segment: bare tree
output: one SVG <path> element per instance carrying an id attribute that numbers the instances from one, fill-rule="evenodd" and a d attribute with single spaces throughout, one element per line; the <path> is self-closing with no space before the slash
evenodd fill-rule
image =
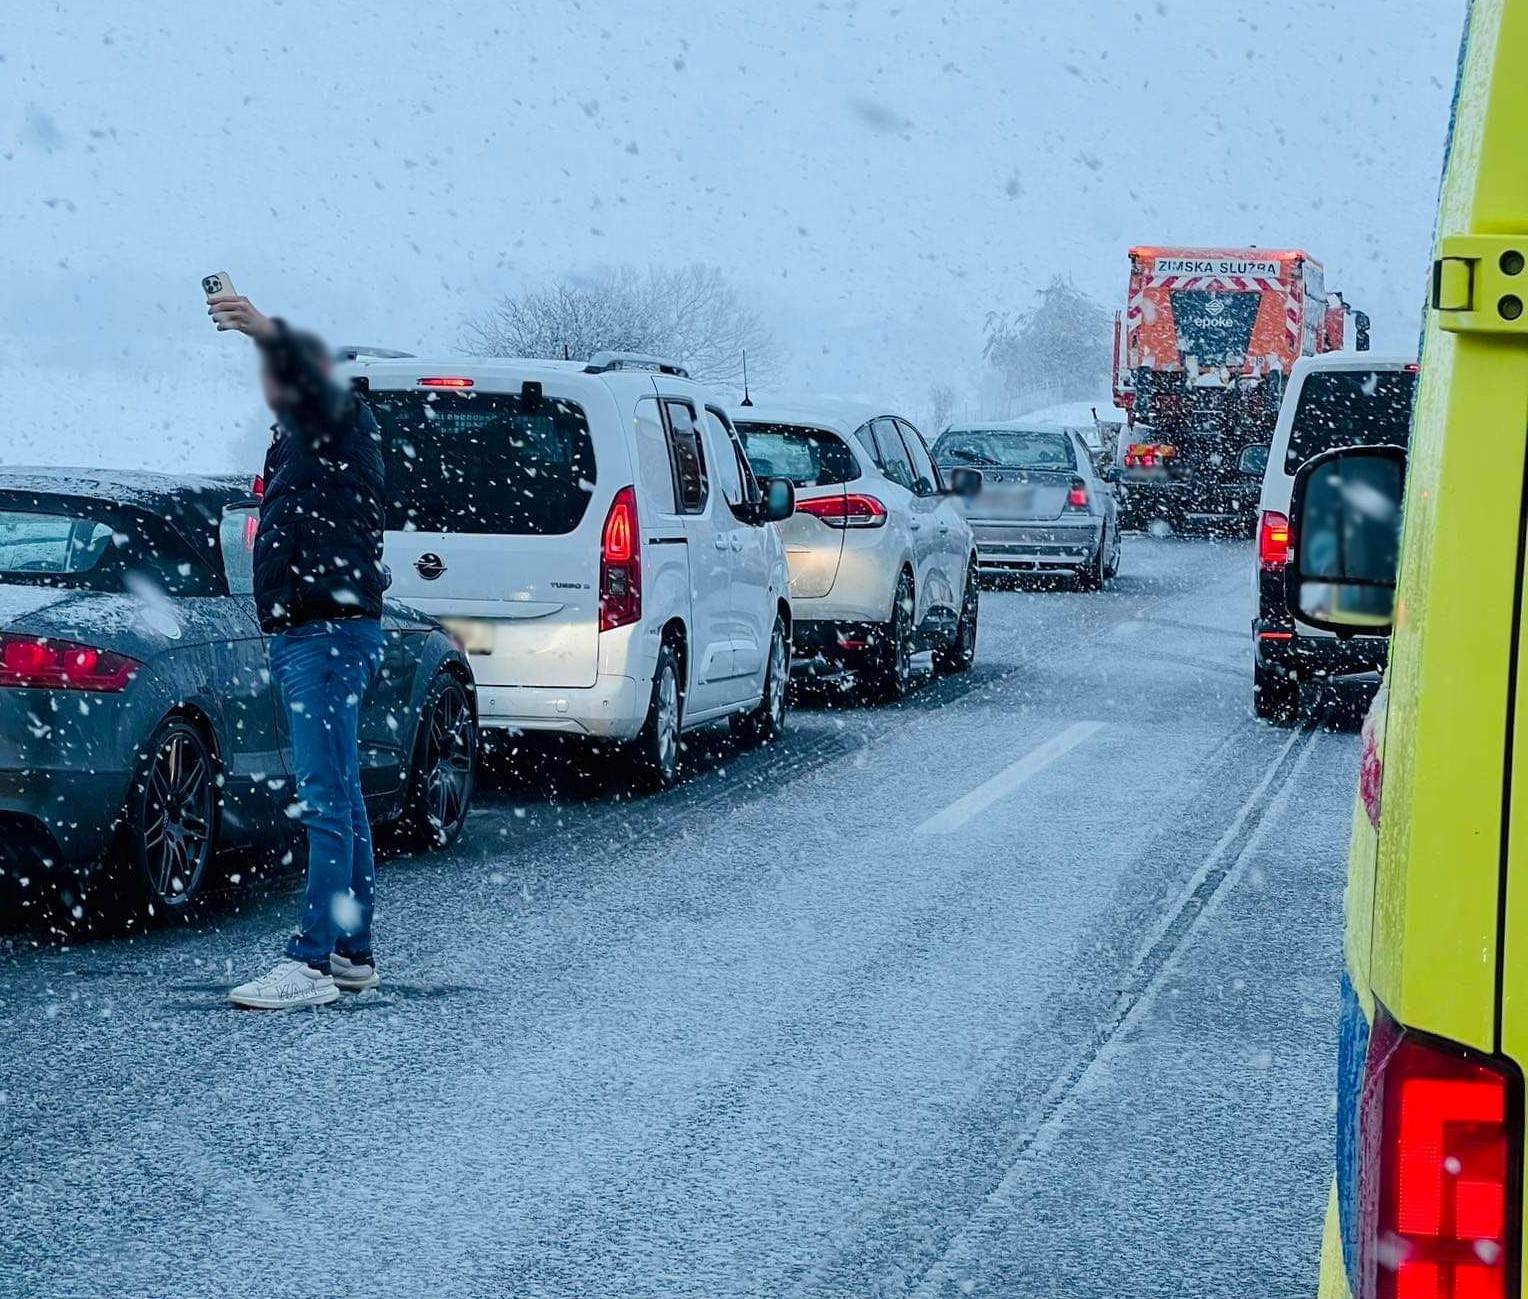
<path id="1" fill-rule="evenodd" d="M 774 337 L 717 268 L 697 264 L 677 270 L 618 268 L 586 276 L 567 276 L 549 285 L 505 297 L 496 307 L 463 326 L 462 343 L 473 354 L 585 360 L 601 349 L 655 354 L 681 363 L 701 382 L 740 388 L 745 350 L 750 376 L 767 377 L 779 362 Z"/>
<path id="2" fill-rule="evenodd" d="M 1015 413 L 1052 403 L 1096 398 L 1108 391 L 1111 360 L 1111 317 L 1105 308 L 1080 290 L 1067 277 L 1057 276 L 1039 293 L 1039 305 L 1015 317 L 995 313 L 987 318 L 984 358 L 1001 375 L 1010 407 Z"/>
<path id="3" fill-rule="evenodd" d="M 957 391 L 948 384 L 936 383 L 930 386 L 928 397 L 928 418 L 923 430 L 930 438 L 935 438 L 949 425 L 955 410 L 957 399 Z"/>

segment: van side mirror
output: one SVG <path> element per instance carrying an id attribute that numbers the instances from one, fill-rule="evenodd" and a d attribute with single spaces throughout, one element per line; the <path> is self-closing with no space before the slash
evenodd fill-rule
<path id="1" fill-rule="evenodd" d="M 983 477 L 980 471 L 967 467 L 954 467 L 949 472 L 950 491 L 956 496 L 969 499 L 978 495 L 982 489 Z"/>
<path id="2" fill-rule="evenodd" d="M 1295 477 L 1290 514 L 1293 549 L 1288 575 L 1291 607 L 1298 619 L 1312 626 L 1344 635 L 1388 636 L 1392 625 L 1401 535 L 1406 456 L 1399 446 L 1342 447 L 1315 457 L 1304 465 Z"/>
<path id="3" fill-rule="evenodd" d="M 780 477 L 765 477 L 760 484 L 764 498 L 759 507 L 759 522 L 764 523 L 777 523 L 788 519 L 795 513 L 795 490 L 791 479 Z"/>
<path id="4" fill-rule="evenodd" d="M 1238 472 L 1249 477 L 1263 478 L 1269 456 L 1269 447 L 1254 445 L 1243 448 L 1238 461 Z"/>

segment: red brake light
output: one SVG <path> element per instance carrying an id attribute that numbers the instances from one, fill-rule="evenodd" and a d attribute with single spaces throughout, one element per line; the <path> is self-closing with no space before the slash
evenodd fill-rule
<path id="1" fill-rule="evenodd" d="M 437 377 L 425 377 L 417 379 L 417 386 L 457 389 L 473 388 L 474 380 L 468 377 L 454 376 L 439 376 Z"/>
<path id="2" fill-rule="evenodd" d="M 887 511 L 883 503 L 870 495 L 850 493 L 796 501 L 797 512 L 808 514 L 835 528 L 864 528 L 885 526 Z"/>
<path id="3" fill-rule="evenodd" d="M 265 482 L 262 475 L 257 475 L 253 480 L 251 487 L 251 493 L 256 499 L 263 500 L 265 492 Z"/>
<path id="4" fill-rule="evenodd" d="M 1366 1066 L 1361 1113 L 1362 1177 L 1360 1235 L 1361 1299 L 1506 1299 L 1517 1266 L 1518 1226 L 1510 1208 L 1520 1195 L 1521 1079 L 1511 1067 L 1443 1041 L 1407 1031 L 1378 1006 Z"/>
<path id="5" fill-rule="evenodd" d="M 1272 511 L 1263 511 L 1259 531 L 1259 561 L 1261 569 L 1274 571 L 1284 568 L 1289 563 L 1292 541 L 1292 534 L 1288 518 L 1283 514 Z"/>
<path id="6" fill-rule="evenodd" d="M 641 617 L 641 562 L 639 525 L 634 487 L 626 486 L 617 492 L 611 504 L 603 529 L 600 572 L 600 631 L 606 631 L 637 622 Z"/>
<path id="7" fill-rule="evenodd" d="M 1085 482 L 1080 477 L 1073 480 L 1067 499 L 1067 508 L 1075 510 L 1086 510 L 1089 506 L 1089 496 Z"/>
<path id="8" fill-rule="evenodd" d="M 79 690 L 95 692 L 115 692 L 125 689 L 141 666 L 138 662 L 120 654 L 63 641 L 0 633 L 0 687 Z"/>

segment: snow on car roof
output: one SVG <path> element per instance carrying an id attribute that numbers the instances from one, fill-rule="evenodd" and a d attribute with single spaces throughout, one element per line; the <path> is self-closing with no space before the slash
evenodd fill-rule
<path id="1" fill-rule="evenodd" d="M 826 429 L 847 436 L 873 418 L 893 416 L 893 412 L 865 403 L 833 398 L 814 398 L 747 407 L 733 406 L 728 413 L 734 423 L 801 425 Z"/>
<path id="2" fill-rule="evenodd" d="M 209 527 L 214 535 L 224 508 L 251 495 L 252 475 L 195 475 L 126 470 L 102 470 L 68 467 L 18 466 L 0 468 L 0 492 L 82 498 L 159 516 L 194 544 L 204 545 Z"/>

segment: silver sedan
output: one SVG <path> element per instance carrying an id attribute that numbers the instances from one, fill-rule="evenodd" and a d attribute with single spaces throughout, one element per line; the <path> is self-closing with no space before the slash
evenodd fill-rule
<path id="1" fill-rule="evenodd" d="M 965 503 L 976 546 L 979 571 L 987 576 L 1029 571 L 1074 570 L 1085 588 L 1098 591 L 1119 572 L 1121 545 L 1116 502 L 1111 488 L 1100 478 L 1091 455 L 1074 430 L 1029 427 L 1017 422 L 948 428 L 940 437 L 932 452 L 941 469 L 972 468 L 982 473 L 982 491 Z"/>

